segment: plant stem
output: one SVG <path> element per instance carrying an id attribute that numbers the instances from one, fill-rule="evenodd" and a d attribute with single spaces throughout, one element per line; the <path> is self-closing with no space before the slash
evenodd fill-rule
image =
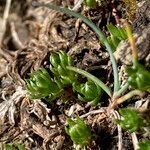
<path id="1" fill-rule="evenodd" d="M 73 71 L 78 73 L 90 79 L 91 80 L 96 84 L 102 88 L 110 97 L 112 97 L 112 93 L 108 86 L 105 85 L 101 80 L 89 73 L 81 69 L 75 67 L 67 66 L 66 68 Z M 94 88 L 93 91 L 94 93 Z"/>
<path id="2" fill-rule="evenodd" d="M 125 27 L 127 34 L 131 47 L 132 52 L 133 62 L 133 64 L 135 60 L 136 62 L 138 59 L 138 54 L 137 49 L 135 43 L 134 37 L 133 36 L 131 27 L 127 21 L 125 23 Z"/>
<path id="3" fill-rule="evenodd" d="M 113 99 L 117 99 L 116 98 L 121 96 L 121 94 L 122 94 L 128 89 L 129 85 L 129 83 L 127 81 L 121 88 L 120 90 L 115 93 L 114 92 Z"/>
<path id="4" fill-rule="evenodd" d="M 117 67 L 117 64 L 113 54 L 113 51 L 106 37 L 101 30 L 100 30 L 98 26 L 97 26 L 90 20 L 84 16 L 83 16 L 80 14 L 66 8 L 60 7 L 49 3 L 49 4 L 36 3 L 32 4 L 36 7 L 42 6 L 47 7 L 54 10 L 65 13 L 69 15 L 71 15 L 77 18 L 79 18 L 84 22 L 90 27 L 92 28 L 94 32 L 98 35 L 98 37 L 103 44 L 104 42 L 104 46 L 105 45 L 108 52 L 110 56 L 110 61 L 111 59 L 112 64 L 114 79 L 114 92 L 118 91 L 120 89 L 119 78 Z"/>
<path id="5" fill-rule="evenodd" d="M 135 90 L 131 91 L 125 95 L 117 99 L 113 102 L 112 107 L 113 107 L 124 102 L 125 101 L 136 95 L 140 95 L 139 96 L 143 93 L 139 90 Z"/>

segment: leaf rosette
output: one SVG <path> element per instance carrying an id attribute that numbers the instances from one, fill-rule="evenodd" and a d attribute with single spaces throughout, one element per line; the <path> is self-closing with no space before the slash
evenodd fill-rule
<path id="1" fill-rule="evenodd" d="M 119 109 L 119 113 L 120 113 L 122 118 L 121 119 L 117 119 L 116 122 L 124 129 L 128 130 L 130 132 L 134 132 L 140 129 L 141 129 L 147 125 L 145 124 L 147 124 L 145 119 L 142 117 L 138 111 L 128 108 L 121 108 L 123 109 Z"/>
<path id="2" fill-rule="evenodd" d="M 87 101 L 89 102 L 93 101 L 92 102 L 93 105 L 97 105 L 99 101 L 101 93 L 101 87 L 95 84 L 93 81 L 89 80 L 85 83 L 80 84 L 74 83 L 73 86 L 74 91 L 76 91 L 80 94 L 78 94 L 78 98 L 83 101 Z"/>
<path id="3" fill-rule="evenodd" d="M 69 125 L 70 126 L 65 128 L 66 132 L 70 137 L 74 144 L 78 145 L 82 146 L 80 147 L 86 146 L 90 143 L 92 136 L 90 127 L 84 123 L 84 121 L 78 117 L 77 117 L 75 121 L 69 118 L 68 117 L 67 121 Z"/>
<path id="4" fill-rule="evenodd" d="M 128 83 L 134 88 L 138 89 L 142 91 L 149 91 L 150 89 L 150 72 L 143 67 L 145 66 L 143 66 L 137 62 L 135 62 L 135 63 L 132 67 L 128 67 L 127 66 L 126 71 L 129 77 L 128 79 Z"/>
<path id="5" fill-rule="evenodd" d="M 33 72 L 32 74 L 31 72 L 30 79 L 26 80 L 27 84 L 27 89 L 29 92 L 32 98 L 37 99 L 43 98 L 47 96 L 53 95 L 57 95 L 55 94 L 60 90 L 58 86 L 50 76 L 48 72 L 47 73 L 46 69 L 42 68 L 38 70 Z"/>
<path id="6" fill-rule="evenodd" d="M 62 87 L 66 85 L 71 84 L 74 82 L 76 82 L 77 76 L 77 74 L 75 72 L 71 71 L 66 68 L 68 66 L 72 66 L 73 64 L 73 62 L 70 56 L 66 53 L 62 51 L 60 51 L 60 52 L 52 54 L 50 57 L 50 63 L 51 61 L 50 69 L 55 76 L 55 78 L 59 86 Z"/>

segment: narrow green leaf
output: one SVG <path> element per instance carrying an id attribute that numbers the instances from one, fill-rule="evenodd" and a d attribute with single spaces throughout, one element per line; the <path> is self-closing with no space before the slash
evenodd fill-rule
<path id="1" fill-rule="evenodd" d="M 119 30 L 120 29 L 115 26 L 111 24 L 109 24 L 108 23 L 107 28 L 111 35 L 115 36 L 116 37 L 120 37 L 121 36 Z"/>
<path id="2" fill-rule="evenodd" d="M 96 84 L 102 88 L 111 98 L 112 94 L 112 93 L 108 86 L 105 85 L 101 80 L 89 73 L 81 69 L 75 67 L 67 66 L 67 69 L 71 70 L 80 74 L 86 77 L 91 80 Z"/>

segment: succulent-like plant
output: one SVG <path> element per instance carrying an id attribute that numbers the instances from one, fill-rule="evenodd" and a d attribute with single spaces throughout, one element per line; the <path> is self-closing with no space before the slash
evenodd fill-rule
<path id="1" fill-rule="evenodd" d="M 137 150 L 150 150 L 150 140 L 145 140 L 139 143 L 139 149 Z"/>
<path id="2" fill-rule="evenodd" d="M 147 123 L 146 122 L 139 112 L 133 109 L 129 108 L 121 108 L 123 109 L 119 109 L 119 113 L 120 113 L 122 118 L 121 119 L 117 119 L 116 122 L 124 129 L 128 130 L 129 132 L 133 132 L 138 130 L 141 129 L 146 126 Z"/>
<path id="3" fill-rule="evenodd" d="M 73 86 L 74 91 L 76 91 L 80 94 L 78 94 L 78 98 L 83 101 L 87 101 L 89 102 L 93 101 L 92 102 L 93 105 L 97 105 L 99 101 L 101 93 L 101 89 L 100 86 L 96 85 L 93 81 L 89 80 L 85 83 L 80 84 L 74 83 Z"/>
<path id="4" fill-rule="evenodd" d="M 85 124 L 83 120 L 78 117 L 77 117 L 75 121 L 69 118 L 68 117 L 67 121 L 69 125 L 69 127 L 66 127 L 65 130 L 66 132 L 70 137 L 74 144 L 79 145 L 82 147 L 89 145 L 90 142 L 92 138 L 91 130 L 89 126 Z"/>
<path id="5" fill-rule="evenodd" d="M 57 82 L 60 87 L 62 87 L 66 85 L 71 84 L 74 82 L 76 82 L 77 76 L 78 75 L 74 72 L 67 69 L 66 66 L 72 66 L 73 64 L 73 62 L 71 58 L 66 52 L 60 51 L 57 53 L 51 54 L 50 58 L 51 66 L 50 64 L 50 69 L 53 73 L 55 76 Z"/>
<path id="6" fill-rule="evenodd" d="M 149 91 L 150 89 L 150 72 L 143 67 L 145 66 L 142 66 L 138 61 L 134 63 L 132 67 L 128 67 L 127 66 L 126 71 L 129 77 L 128 79 L 128 83 L 134 88 L 138 89 L 142 91 Z"/>
<path id="7" fill-rule="evenodd" d="M 30 79 L 26 80 L 27 84 L 27 89 L 29 92 L 32 98 L 37 99 L 43 98 L 47 96 L 53 96 L 57 95 L 60 91 L 61 90 L 56 83 L 50 76 L 48 72 L 47 73 L 46 69 L 42 68 L 38 70 L 33 72 L 32 74 L 31 72 Z"/>
<path id="8" fill-rule="evenodd" d="M 51 70 L 54 76 L 54 78 L 51 78 L 49 74 L 46 70 L 47 69 L 42 68 L 32 73 L 31 72 L 30 79 L 27 80 L 27 89 L 29 92 L 32 98 L 38 99 L 43 98 L 47 96 L 49 96 L 51 99 L 52 100 L 59 96 L 64 87 L 70 84 L 71 85 L 72 85 L 74 92 L 75 90 L 78 94 L 78 98 L 83 101 L 87 101 L 92 102 L 93 105 L 97 105 L 99 101 L 101 93 L 101 89 L 100 86 L 93 82 L 94 81 L 89 80 L 85 83 L 82 83 L 78 82 L 77 78 L 78 76 L 76 75 L 78 74 L 73 71 L 66 68 L 67 67 L 73 65 L 73 62 L 70 57 L 67 53 L 60 51 L 60 52 L 52 54 L 50 57 L 50 61 L 52 65 L 50 66 L 50 70 Z"/>

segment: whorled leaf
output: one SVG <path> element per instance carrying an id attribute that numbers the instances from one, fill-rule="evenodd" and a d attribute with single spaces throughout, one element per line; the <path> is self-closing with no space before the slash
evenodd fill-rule
<path id="1" fill-rule="evenodd" d="M 74 82 L 76 82 L 77 76 L 77 74 L 75 72 L 71 71 L 66 68 L 68 66 L 72 66 L 73 64 L 73 62 L 70 56 L 66 53 L 62 51 L 60 51 L 60 52 L 52 54 L 51 54 L 50 58 L 51 66 L 50 64 L 50 69 L 53 73 L 55 75 L 55 79 L 56 79 L 58 83 L 59 81 L 59 85 L 63 87 L 65 85 L 70 84 Z"/>
<path id="2" fill-rule="evenodd" d="M 30 79 L 26 80 L 27 84 L 27 89 L 29 92 L 32 98 L 38 99 L 39 98 L 43 98 L 47 96 L 54 95 L 56 95 L 60 90 L 58 86 L 55 81 L 51 78 L 49 74 L 46 70 L 47 69 L 42 68 L 38 70 L 33 72 L 30 76 Z"/>
<path id="3" fill-rule="evenodd" d="M 66 132 L 70 137 L 74 144 L 79 145 L 82 147 L 85 146 L 89 145 L 90 142 L 92 138 L 91 130 L 89 126 L 85 124 L 83 120 L 78 117 L 77 117 L 75 121 L 69 118 L 68 117 L 67 121 L 69 125 L 70 126 L 65 128 Z"/>
<path id="4" fill-rule="evenodd" d="M 145 67 L 141 65 L 141 64 L 137 62 L 131 67 L 126 67 L 126 71 L 129 77 L 128 79 L 128 83 L 134 88 L 138 89 L 142 91 L 150 91 L 150 72 L 144 68 Z"/>
<path id="5" fill-rule="evenodd" d="M 121 119 L 117 119 L 116 122 L 124 129 L 128 130 L 130 132 L 134 132 L 140 129 L 141 129 L 147 125 L 147 123 L 145 119 L 143 118 L 139 112 L 133 109 L 129 108 L 121 108 L 123 109 L 119 109 L 119 113 L 121 114 Z"/>
<path id="6" fill-rule="evenodd" d="M 83 101 L 93 102 L 92 103 L 93 105 L 97 105 L 100 99 L 101 92 L 101 88 L 92 81 L 90 80 L 89 80 L 85 83 L 80 84 L 74 83 L 73 86 L 73 90 L 78 92 L 79 94 L 78 93 L 78 98 Z"/>

